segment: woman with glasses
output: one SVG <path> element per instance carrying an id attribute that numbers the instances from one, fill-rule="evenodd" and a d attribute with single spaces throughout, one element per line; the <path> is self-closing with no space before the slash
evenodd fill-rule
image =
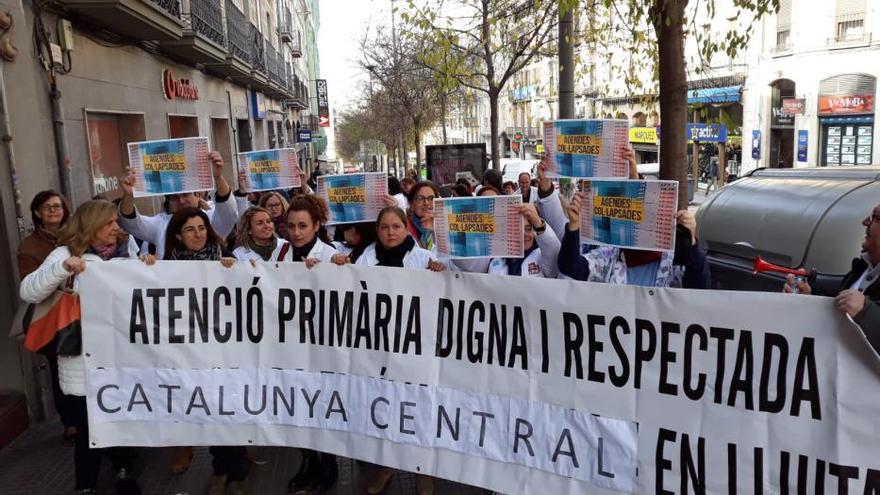
<path id="1" fill-rule="evenodd" d="M 58 232 L 66 224 L 70 214 L 69 206 L 65 198 L 59 193 L 53 190 L 44 190 L 35 195 L 31 203 L 30 208 L 34 230 L 31 234 L 24 238 L 18 246 L 17 255 L 19 274 L 22 279 L 37 269 L 51 252 L 58 246 Z M 54 405 L 64 427 L 63 438 L 68 441 L 73 440 L 77 433 L 77 428 L 73 422 L 74 418 L 71 412 L 71 397 L 63 393 L 58 382 L 58 365 L 57 356 L 52 352 L 46 352 L 45 355 L 49 364 L 52 381 Z M 21 321 L 19 317 L 15 320 Z"/>
<path id="2" fill-rule="evenodd" d="M 410 190 L 408 197 L 411 213 L 408 218 L 407 228 L 420 247 L 436 253 L 433 228 L 433 200 L 440 197 L 440 193 L 439 189 L 433 182 L 427 181 L 422 181 L 415 184 Z"/>
<path id="3" fill-rule="evenodd" d="M 283 195 L 274 191 L 262 193 L 258 205 L 269 213 L 270 217 L 274 224 L 276 234 L 282 239 L 286 238 L 286 213 L 288 206 L 288 201 Z"/>

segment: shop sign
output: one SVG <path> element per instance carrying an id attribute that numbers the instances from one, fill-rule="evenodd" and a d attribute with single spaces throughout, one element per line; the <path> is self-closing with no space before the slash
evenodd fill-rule
<path id="1" fill-rule="evenodd" d="M 874 113 L 874 95 L 852 95 L 848 96 L 819 96 L 819 115 L 855 114 L 870 113 Z"/>
<path id="2" fill-rule="evenodd" d="M 659 137 L 656 127 L 633 127 L 629 129 L 629 142 L 634 143 L 656 144 L 659 138 Z"/>
<path id="3" fill-rule="evenodd" d="M 316 83 L 318 110 L 318 116 L 319 120 L 318 125 L 320 127 L 330 127 L 329 108 L 327 81 L 323 79 L 317 79 Z"/>
<path id="4" fill-rule="evenodd" d="M 751 154 L 753 159 L 760 160 L 761 154 L 761 130 L 752 130 L 752 150 Z"/>
<path id="5" fill-rule="evenodd" d="M 711 142 L 722 143 L 727 142 L 727 126 L 722 124 L 688 123 L 686 131 L 689 142 Z"/>
<path id="6" fill-rule="evenodd" d="M 797 153 L 797 162 L 807 162 L 808 142 L 808 130 L 798 130 Z"/>
<path id="7" fill-rule="evenodd" d="M 536 147 L 536 153 L 544 153 L 544 145 L 542 144 L 537 144 Z"/>
<path id="8" fill-rule="evenodd" d="M 772 114 L 771 123 L 771 127 L 778 128 L 793 128 L 795 119 L 793 114 L 786 113 L 783 107 L 773 107 L 771 110 Z"/>
<path id="9" fill-rule="evenodd" d="M 164 69 L 162 75 L 162 84 L 164 97 L 169 100 L 179 99 L 194 100 L 199 100 L 199 92 L 197 87 L 187 78 L 183 78 L 175 79 L 172 69 Z"/>
<path id="10" fill-rule="evenodd" d="M 254 120 L 261 120 L 266 118 L 267 114 L 266 104 L 265 101 L 265 97 L 262 93 L 252 90 L 251 92 L 252 102 L 251 100 L 252 110 Z"/>
<path id="11" fill-rule="evenodd" d="M 782 101 L 782 111 L 787 114 L 794 115 L 803 115 L 805 112 L 805 99 L 801 98 L 783 98 Z"/>
<path id="12" fill-rule="evenodd" d="M 312 131 L 309 129 L 302 129 L 302 128 L 297 131 L 297 142 L 304 143 L 308 143 L 312 142 Z"/>

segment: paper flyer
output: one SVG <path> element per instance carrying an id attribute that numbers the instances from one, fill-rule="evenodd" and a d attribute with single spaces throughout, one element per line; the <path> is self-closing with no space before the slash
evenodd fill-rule
<path id="1" fill-rule="evenodd" d="M 507 257 L 518 258 L 523 256 L 523 217 L 514 207 L 522 203 L 521 195 L 493 196 L 450 198 L 437 198 L 434 202 L 434 229 L 435 241 L 440 254 L 456 258 L 464 258 Z"/>
<path id="2" fill-rule="evenodd" d="M 678 181 L 593 179 L 580 181 L 581 190 L 583 197 L 580 213 L 580 239 L 582 243 L 612 245 L 625 248 L 658 251 L 675 249 L 676 218 L 678 195 Z"/>
<path id="3" fill-rule="evenodd" d="M 210 190 L 214 188 L 212 169 L 208 155 L 210 151 L 208 139 L 204 137 L 137 142 L 128 143 L 129 165 L 136 175 L 134 195 L 140 197 Z"/>
<path id="4" fill-rule="evenodd" d="M 385 206 L 384 197 L 387 193 L 387 174 L 383 172 L 334 175 L 325 175 L 317 178 L 317 194 L 327 202 L 330 213 L 328 225 L 377 221 L 378 214 Z"/>
<path id="5" fill-rule="evenodd" d="M 283 189 L 284 190 L 301 187 L 300 169 L 299 169 L 296 150 L 292 148 L 284 148 L 247 152 L 238 154 L 239 177 L 241 177 L 243 191 L 252 192 Z"/>
<path id="6" fill-rule="evenodd" d="M 629 126 L 626 120 L 571 120 L 544 121 L 543 125 L 545 154 L 549 159 L 549 167 L 546 174 L 550 177 L 628 177 L 629 172 L 628 163 L 623 157 L 623 151 L 629 144 L 628 138 Z"/>

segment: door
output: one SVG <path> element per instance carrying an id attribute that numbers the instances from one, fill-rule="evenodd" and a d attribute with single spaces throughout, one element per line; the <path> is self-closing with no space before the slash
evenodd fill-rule
<path id="1" fill-rule="evenodd" d="M 253 150 L 251 134 L 249 123 L 249 121 L 245 119 L 240 119 L 236 121 L 238 145 L 239 152 L 245 152 Z"/>
<path id="2" fill-rule="evenodd" d="M 212 149 L 219 152 L 223 158 L 226 165 L 224 169 L 224 177 L 234 190 L 237 188 L 237 181 L 235 169 L 236 161 L 233 155 L 232 144 L 230 134 L 229 120 L 224 118 L 211 118 L 211 139 Z"/>
<path id="3" fill-rule="evenodd" d="M 177 116 L 169 115 L 169 138 L 175 138 L 198 137 L 200 136 L 198 125 L 198 118 L 193 116 Z"/>

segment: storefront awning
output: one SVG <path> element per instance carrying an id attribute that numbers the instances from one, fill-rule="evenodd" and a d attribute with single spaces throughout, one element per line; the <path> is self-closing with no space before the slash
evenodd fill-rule
<path id="1" fill-rule="evenodd" d="M 688 91 L 688 104 L 711 103 L 731 103 L 740 101 L 742 85 L 736 85 L 736 86 L 696 89 Z"/>

